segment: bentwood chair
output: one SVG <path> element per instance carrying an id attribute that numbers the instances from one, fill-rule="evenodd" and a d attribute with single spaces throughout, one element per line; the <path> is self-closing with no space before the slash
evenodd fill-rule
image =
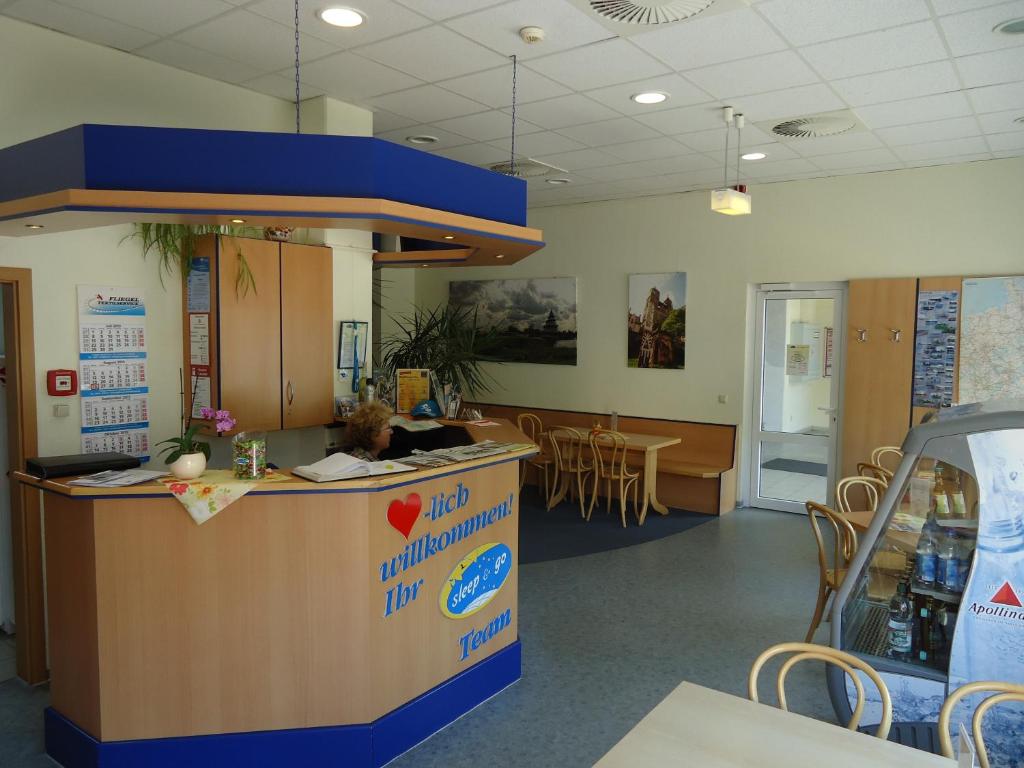
<path id="1" fill-rule="evenodd" d="M 531 413 L 520 413 L 517 418 L 518 427 L 530 440 L 538 445 L 540 452 L 521 464 L 519 490 L 522 491 L 529 469 L 533 468 L 543 473 L 545 504 L 551 497 L 553 488 L 557 486 L 558 478 L 558 469 L 554 457 L 545 451 L 546 435 L 543 430 L 543 424 L 538 416 Z M 554 476 L 552 483 L 549 485 L 549 469 Z"/>
<path id="2" fill-rule="evenodd" d="M 548 510 L 552 507 L 552 501 L 563 489 L 568 488 L 571 497 L 578 497 L 580 507 L 581 517 L 586 517 L 586 510 L 584 506 L 585 490 L 589 476 L 595 471 L 593 461 L 587 457 L 588 445 L 583 435 L 577 430 L 567 427 L 555 427 L 548 432 L 548 439 L 552 449 L 556 464 L 556 469 L 561 483 L 559 489 L 548 501 Z"/>
<path id="3" fill-rule="evenodd" d="M 947 698 L 940 712 L 938 723 L 938 734 L 942 754 L 950 759 L 955 757 L 950 734 L 950 722 L 952 714 L 958 703 L 965 697 L 973 694 L 987 692 L 994 693 L 978 704 L 972 718 L 972 734 L 981 768 L 991 768 L 982 732 L 982 721 L 987 711 L 995 705 L 1011 701 L 1024 702 L 1024 685 L 995 681 L 979 681 L 965 684 L 951 693 Z"/>
<path id="4" fill-rule="evenodd" d="M 842 478 L 837 484 L 836 493 L 836 504 L 840 513 L 847 515 L 857 510 L 876 512 L 880 501 L 887 487 L 885 482 L 873 477 L 860 476 Z M 857 506 L 851 501 L 851 497 L 855 494 L 857 490 L 862 491 L 866 506 Z"/>
<path id="5" fill-rule="evenodd" d="M 622 526 L 626 528 L 626 509 L 627 495 L 632 487 L 634 511 L 639 523 L 638 495 L 640 471 L 631 472 L 626 462 L 626 439 L 621 433 L 609 430 L 596 430 L 590 433 L 590 446 L 593 454 L 595 467 L 593 492 L 586 516 L 586 521 L 590 520 L 593 508 L 597 500 L 599 485 L 604 480 L 606 500 L 606 512 L 610 513 L 613 481 L 617 485 L 619 498 Z"/>
<path id="6" fill-rule="evenodd" d="M 899 447 L 893 446 L 880 446 L 873 450 L 870 457 L 870 463 L 887 469 L 892 474 L 898 466 L 903 457 L 903 452 Z"/>
<path id="7" fill-rule="evenodd" d="M 862 476 L 874 478 L 884 483 L 887 488 L 895 474 L 883 466 L 868 462 L 857 462 L 857 473 Z"/>
<path id="8" fill-rule="evenodd" d="M 829 597 L 838 590 L 847 572 L 850 562 L 858 549 L 858 542 L 856 532 L 848 520 L 835 511 L 823 505 L 808 500 L 806 506 L 809 520 L 818 550 L 819 576 L 819 585 L 816 606 L 805 640 L 809 643 L 821 622 Z M 819 525 L 819 515 L 831 525 L 833 536 L 833 549 L 831 563 L 829 561 L 828 548 Z"/>
<path id="9" fill-rule="evenodd" d="M 848 653 L 826 646 L 795 642 L 786 642 L 769 647 L 756 659 L 751 669 L 748 681 L 748 696 L 755 704 L 759 702 L 757 689 L 759 673 L 766 662 L 778 655 L 788 653 L 795 654 L 783 663 L 777 676 L 776 687 L 780 709 L 788 711 L 785 689 L 785 678 L 794 665 L 805 660 L 821 660 L 839 667 L 845 671 L 854 684 L 857 694 L 857 703 L 847 729 L 857 731 L 865 704 L 864 686 L 858 671 L 862 672 L 872 681 L 879 691 L 882 705 L 882 717 L 874 736 L 887 740 L 892 720 L 892 703 L 887 687 L 874 668 L 862 660 Z"/>

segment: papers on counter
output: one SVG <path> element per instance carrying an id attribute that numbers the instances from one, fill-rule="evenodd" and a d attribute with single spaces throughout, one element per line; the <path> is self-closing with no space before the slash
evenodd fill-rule
<path id="1" fill-rule="evenodd" d="M 414 470 L 415 467 L 394 461 L 383 461 L 371 462 L 359 459 L 344 453 L 336 453 L 312 464 L 293 468 L 291 473 L 316 482 L 325 482 L 388 474 Z"/>
<path id="2" fill-rule="evenodd" d="M 126 470 L 107 470 L 69 481 L 68 485 L 88 487 L 125 487 L 150 481 L 168 475 L 169 471 L 163 471 L 136 469 Z"/>
<path id="3" fill-rule="evenodd" d="M 433 420 L 415 420 L 407 419 L 399 415 L 394 415 L 389 422 L 392 427 L 399 427 L 410 432 L 419 432 L 440 429 L 443 425 Z"/>
<path id="4" fill-rule="evenodd" d="M 475 444 L 425 451 L 415 450 L 411 456 L 401 459 L 403 463 L 425 468 L 435 468 L 457 463 L 502 454 L 534 446 L 529 444 L 509 443 L 487 440 Z"/>

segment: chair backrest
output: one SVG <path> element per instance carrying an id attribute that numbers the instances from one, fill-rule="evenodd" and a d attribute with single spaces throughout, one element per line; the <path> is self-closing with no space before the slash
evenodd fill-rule
<path id="1" fill-rule="evenodd" d="M 795 654 L 783 663 L 778 673 L 776 688 L 780 708 L 788 711 L 785 690 L 785 679 L 793 665 L 805 660 L 821 660 L 839 667 L 849 675 L 857 691 L 857 703 L 847 728 L 856 731 L 863 712 L 865 701 L 863 684 L 857 671 L 861 671 L 874 683 L 880 694 L 882 706 L 882 718 L 875 734 L 878 738 L 887 739 L 892 719 L 892 705 L 889 692 L 883 680 L 869 664 L 850 654 L 827 646 L 798 642 L 787 642 L 771 646 L 756 659 L 749 674 L 748 685 L 749 698 L 755 703 L 759 701 L 757 692 L 758 676 L 765 663 L 777 655 L 788 653 Z"/>
<path id="2" fill-rule="evenodd" d="M 520 413 L 517 418 L 517 423 L 519 430 L 523 432 L 533 442 L 539 444 L 539 440 L 540 436 L 543 432 L 543 424 L 540 418 L 534 414 L 530 413 Z"/>
<path id="3" fill-rule="evenodd" d="M 874 449 L 871 454 L 870 463 L 889 469 L 890 473 L 894 473 L 902 459 L 904 454 L 900 448 L 895 446 L 881 446 Z M 893 462 L 891 470 L 888 465 L 891 460 Z"/>
<path id="4" fill-rule="evenodd" d="M 616 431 L 600 429 L 591 432 L 589 442 L 599 473 L 612 472 L 623 475 L 627 470 L 626 463 L 626 439 L 622 434 Z"/>
<path id="5" fill-rule="evenodd" d="M 976 707 L 972 720 L 972 733 L 981 768 L 991 768 L 982 733 L 982 721 L 985 714 L 992 706 L 1009 701 L 1024 702 L 1024 685 L 995 681 L 979 681 L 965 684 L 951 693 L 947 698 L 940 712 L 938 724 L 939 740 L 943 756 L 954 758 L 954 752 L 951 737 L 949 732 L 951 716 L 956 706 L 964 697 L 977 693 L 994 693 Z"/>
<path id="6" fill-rule="evenodd" d="M 836 503 L 841 513 L 848 514 L 852 511 L 866 509 L 872 511 L 877 511 L 878 504 L 886 489 L 886 484 L 876 478 L 861 476 L 842 478 L 837 484 L 836 495 Z M 850 500 L 851 491 L 862 490 L 866 498 L 866 508 L 854 506 Z"/>
<path id="7" fill-rule="evenodd" d="M 809 520 L 818 550 L 819 567 L 823 578 L 830 566 L 827 553 L 827 547 L 819 525 L 818 515 L 822 516 L 830 523 L 833 530 L 833 554 L 831 567 L 837 570 L 848 568 L 850 562 L 857 551 L 858 541 L 856 532 L 850 522 L 835 511 L 823 505 L 808 501 L 806 505 Z"/>
<path id="8" fill-rule="evenodd" d="M 572 473 L 578 469 L 586 443 L 583 434 L 575 429 L 567 427 L 555 427 L 547 433 L 554 457 L 559 470 Z"/>
<path id="9" fill-rule="evenodd" d="M 857 462 L 857 469 L 858 475 L 874 478 L 882 481 L 887 488 L 889 483 L 893 478 L 893 472 L 880 465 L 868 462 Z"/>

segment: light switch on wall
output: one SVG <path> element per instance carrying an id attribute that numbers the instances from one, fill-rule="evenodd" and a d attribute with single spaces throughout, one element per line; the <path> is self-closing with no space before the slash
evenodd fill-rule
<path id="1" fill-rule="evenodd" d="M 724 394 L 719 394 L 717 399 L 720 404 L 727 404 L 728 402 L 728 395 Z"/>
<path id="2" fill-rule="evenodd" d="M 68 404 L 54 404 L 52 407 L 53 416 L 58 417 L 68 417 L 70 414 L 70 408 Z"/>

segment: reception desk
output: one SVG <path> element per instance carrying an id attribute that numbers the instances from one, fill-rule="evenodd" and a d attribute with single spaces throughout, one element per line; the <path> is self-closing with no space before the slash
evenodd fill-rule
<path id="1" fill-rule="evenodd" d="M 282 482 L 262 484 L 199 527 L 161 484 L 116 489 L 86 489 L 18 476 L 44 492 L 52 706 L 46 716 L 46 751 L 63 766 L 382 765 L 520 678 L 521 665 L 517 626 L 518 530 L 518 462 L 534 451 L 525 449 L 447 467 L 361 480 L 315 484 L 290 475 Z"/>

